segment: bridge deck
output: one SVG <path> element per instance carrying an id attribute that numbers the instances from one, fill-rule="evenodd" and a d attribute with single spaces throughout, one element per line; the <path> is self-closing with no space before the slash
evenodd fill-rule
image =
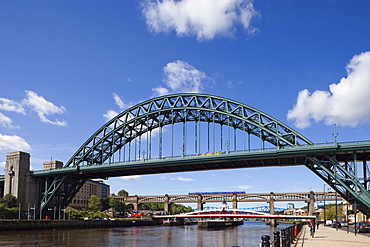
<path id="1" fill-rule="evenodd" d="M 39 171 L 33 172 L 32 177 L 41 177 L 68 174 L 88 178 L 100 178 L 121 176 L 153 174 L 193 171 L 241 168 L 281 166 L 294 166 L 306 164 L 308 155 L 316 156 L 320 159 L 325 155 L 335 153 L 336 159 L 340 162 L 352 161 L 354 153 L 356 152 L 357 160 L 370 160 L 370 140 L 363 142 L 359 142 L 347 143 L 314 145 L 280 149 L 272 149 L 247 152 L 232 152 L 225 154 L 201 156 L 192 155 L 192 156 L 144 160 L 133 162 L 105 164 L 93 166 L 69 167 L 58 169 Z"/>

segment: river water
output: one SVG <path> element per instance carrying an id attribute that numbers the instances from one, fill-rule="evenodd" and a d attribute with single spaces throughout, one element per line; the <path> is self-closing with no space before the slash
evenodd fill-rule
<path id="1" fill-rule="evenodd" d="M 119 246 L 142 247 L 159 247 L 163 246 L 167 247 L 191 247 L 195 246 L 200 247 L 219 247 L 237 246 L 250 247 L 259 247 L 261 242 L 261 235 L 268 235 L 273 236 L 274 229 L 262 222 L 246 221 L 244 225 L 228 228 L 221 230 L 210 230 L 198 229 L 197 225 L 181 226 L 147 226 L 137 227 L 105 228 L 94 229 L 52 230 L 23 231 L 13 232 L 0 232 L 0 246 L 15 247 L 15 246 L 60 247 L 65 246 L 69 247 Z M 281 224 L 278 229 L 287 227 L 289 225 Z"/>

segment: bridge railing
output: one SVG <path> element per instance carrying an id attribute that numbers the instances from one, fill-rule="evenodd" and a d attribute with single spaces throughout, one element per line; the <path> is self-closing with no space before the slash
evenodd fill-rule
<path id="1" fill-rule="evenodd" d="M 271 247 L 269 246 L 278 247 L 290 247 L 296 239 L 301 231 L 303 227 L 304 223 L 300 221 L 300 223 L 290 226 L 281 230 L 281 237 L 279 231 L 275 231 L 274 234 L 274 238 L 271 242 L 270 239 L 271 239 L 269 235 L 263 235 L 261 238 L 262 242 L 261 243 L 261 247 Z"/>

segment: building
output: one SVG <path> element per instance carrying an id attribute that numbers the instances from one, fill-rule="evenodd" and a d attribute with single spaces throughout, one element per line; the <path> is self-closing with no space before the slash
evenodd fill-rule
<path id="1" fill-rule="evenodd" d="M 83 186 L 81 188 L 76 194 L 69 206 L 78 209 L 87 209 L 89 201 L 90 196 L 93 195 L 97 196 L 99 198 L 108 197 L 110 194 L 110 186 L 104 183 L 103 181 L 99 180 L 87 180 Z"/>

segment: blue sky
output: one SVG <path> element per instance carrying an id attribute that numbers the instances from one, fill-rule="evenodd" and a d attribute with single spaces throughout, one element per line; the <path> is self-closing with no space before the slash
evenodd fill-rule
<path id="1" fill-rule="evenodd" d="M 129 107 L 158 95 L 182 92 L 199 92 L 226 97 L 254 107 L 293 127 L 315 143 L 333 141 L 333 124 L 337 125 L 338 141 L 370 140 L 370 112 L 369 104 L 370 86 L 370 2 L 363 0 L 318 0 L 304 1 L 242 0 L 112 1 L 0 1 L 0 166 L 4 167 L 6 152 L 22 150 L 31 153 L 31 164 L 34 170 L 41 169 L 44 161 L 55 159 L 66 162 L 85 141 L 111 117 Z M 152 175 L 124 179 L 112 178 L 105 182 L 111 185 L 112 193 L 124 188 L 131 194 L 181 194 L 197 191 L 220 191 L 243 190 L 249 193 L 319 191 L 323 190 L 323 182 L 304 167 L 277 168 L 266 168 Z"/>

